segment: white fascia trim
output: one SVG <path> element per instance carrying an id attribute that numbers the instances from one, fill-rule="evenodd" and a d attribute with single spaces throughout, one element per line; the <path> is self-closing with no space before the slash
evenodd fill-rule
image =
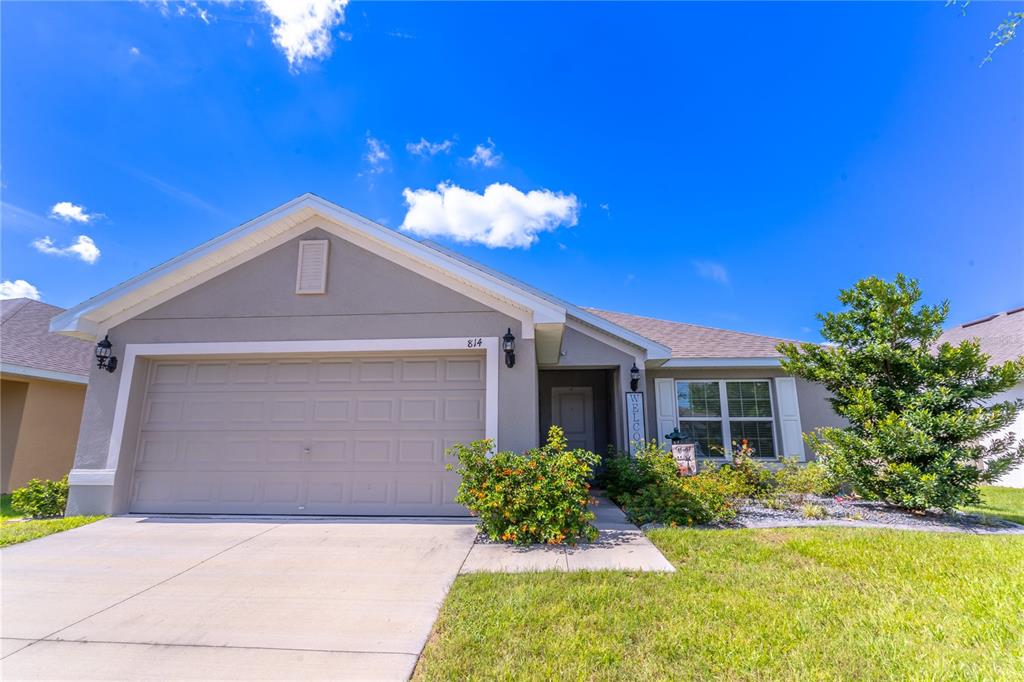
<path id="1" fill-rule="evenodd" d="M 113 486 L 116 473 L 114 469 L 72 469 L 68 476 L 68 484 L 74 486 Z"/>
<path id="2" fill-rule="evenodd" d="M 532 315 L 532 323 L 564 323 L 565 309 L 527 291 L 509 284 L 480 270 L 366 219 L 312 194 L 305 194 L 267 213 L 98 295 L 54 317 L 49 328 L 52 332 L 84 337 L 99 333 L 99 329 L 111 327 L 104 321 L 114 315 L 104 315 L 102 309 L 124 296 L 152 286 L 156 289 L 160 279 L 176 269 L 195 263 L 219 250 L 244 239 L 251 238 L 260 231 L 295 214 L 291 227 L 318 214 L 352 229 L 379 243 L 404 254 L 447 275 L 521 307 Z M 533 330 L 523 330 L 532 337 Z M 138 304 L 128 307 L 137 308 Z"/>
<path id="3" fill-rule="evenodd" d="M 780 367 L 780 360 L 776 358 L 672 358 L 659 367 L 664 369 L 677 368 L 727 368 L 731 367 L 746 368 Z"/>
<path id="4" fill-rule="evenodd" d="M 473 353 L 482 350 L 486 353 L 485 416 L 485 437 L 497 444 L 498 414 L 499 337 L 454 337 L 446 338 L 323 340 L 255 342 L 212 342 L 129 344 L 125 346 L 105 471 L 116 471 L 124 439 L 131 383 L 138 357 L 198 356 L 218 355 L 229 356 L 252 354 L 286 354 L 418 351 L 463 351 Z"/>
<path id="5" fill-rule="evenodd" d="M 8 364 L 2 364 L 0 367 L 0 373 L 14 376 L 43 379 L 53 381 L 80 384 L 87 384 L 89 377 L 66 372 L 48 370 L 24 366 Z"/>

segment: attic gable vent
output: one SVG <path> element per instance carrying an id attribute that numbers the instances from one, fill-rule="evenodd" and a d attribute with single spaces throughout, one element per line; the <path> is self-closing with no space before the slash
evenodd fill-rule
<path id="1" fill-rule="evenodd" d="M 324 294 L 326 290 L 326 284 L 329 240 L 300 240 L 299 245 L 299 250 L 296 283 L 296 294 Z"/>

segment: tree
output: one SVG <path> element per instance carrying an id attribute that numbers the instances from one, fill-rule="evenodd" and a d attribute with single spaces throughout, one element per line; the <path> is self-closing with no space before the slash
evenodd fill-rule
<path id="1" fill-rule="evenodd" d="M 956 346 L 938 341 L 948 314 L 948 301 L 936 306 L 917 305 L 922 296 L 917 281 L 898 275 L 894 284 L 872 276 L 839 293 L 845 311 L 818 315 L 827 345 L 781 343 L 782 367 L 789 373 L 823 384 L 831 393 L 832 409 L 850 423 L 846 428 L 823 428 L 805 438 L 835 474 L 851 482 L 859 493 L 917 511 L 935 507 L 947 510 L 979 500 L 978 484 L 992 481 L 1024 459 L 1024 441 L 1018 443 L 1013 433 L 986 441 L 986 437 L 1010 425 L 1024 405 L 1024 400 L 989 404 L 989 399 L 1024 379 L 1024 357 L 991 367 L 977 340 L 965 341 Z"/>
<path id="2" fill-rule="evenodd" d="M 1024 11 L 1009 11 L 1007 17 L 990 33 L 990 38 L 996 41 L 982 61 L 980 66 L 992 61 L 993 54 L 1000 48 L 1004 47 L 1016 38 L 1017 32 L 1024 20 Z M 972 0 L 947 0 L 947 6 L 954 5 L 959 6 L 962 14 L 966 14 L 966 9 Z"/>

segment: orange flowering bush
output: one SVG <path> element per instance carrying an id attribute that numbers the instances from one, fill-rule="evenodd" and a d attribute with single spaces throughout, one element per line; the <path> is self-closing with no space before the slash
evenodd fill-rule
<path id="1" fill-rule="evenodd" d="M 590 501 L 590 481 L 599 456 L 582 449 L 569 450 L 561 427 L 551 426 L 545 445 L 521 454 L 508 451 L 493 453 L 494 445 L 491 440 L 481 440 L 466 444 L 457 444 L 448 450 L 448 455 L 458 459 L 458 465 L 449 464 L 448 468 L 460 474 L 462 479 L 455 501 L 464 505 L 478 518 L 480 530 L 491 539 L 520 545 L 538 543 L 558 544 L 595 539 L 598 530 L 590 523 L 595 515 L 587 508 Z"/>

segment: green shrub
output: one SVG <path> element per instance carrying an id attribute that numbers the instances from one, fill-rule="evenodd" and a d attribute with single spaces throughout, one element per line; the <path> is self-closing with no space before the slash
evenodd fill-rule
<path id="1" fill-rule="evenodd" d="M 455 501 L 466 506 L 479 520 L 479 527 L 490 539 L 518 544 L 546 543 L 550 544 L 573 543 L 581 539 L 593 540 L 598 532 L 591 522 L 595 515 L 587 509 L 590 498 L 590 479 L 599 456 L 584 450 L 569 450 L 562 428 L 551 426 L 546 445 L 522 454 L 507 451 L 494 453 L 492 440 L 481 440 L 466 444 L 457 444 L 448 450 L 448 455 L 457 458 L 458 464 L 448 468 L 458 472 L 462 478 Z"/>
<path id="2" fill-rule="evenodd" d="M 623 495 L 637 494 L 647 487 L 674 480 L 679 477 L 678 467 L 671 453 L 665 452 L 655 440 L 643 443 L 634 456 L 622 452 L 605 460 L 605 470 L 601 482 L 609 497 L 618 502 Z"/>
<path id="3" fill-rule="evenodd" d="M 820 505 L 812 503 L 804 503 L 801 508 L 801 512 L 804 518 L 818 520 L 826 519 L 828 515 L 826 509 Z"/>
<path id="4" fill-rule="evenodd" d="M 794 458 L 788 458 L 783 460 L 782 468 L 775 473 L 775 495 L 784 497 L 797 504 L 803 504 L 808 495 L 827 496 L 836 494 L 839 489 L 839 485 L 830 471 L 822 464 L 814 461 L 801 464 Z"/>
<path id="5" fill-rule="evenodd" d="M 742 439 L 739 443 L 733 442 L 733 458 L 731 462 L 723 466 L 731 469 L 736 473 L 737 479 L 735 483 L 738 487 L 737 494 L 747 498 L 761 499 L 770 495 L 776 485 L 773 473 L 762 464 L 754 459 L 755 452 L 746 439 Z"/>
<path id="6" fill-rule="evenodd" d="M 63 515 L 66 507 L 68 495 L 68 480 L 66 476 L 58 481 L 34 479 L 28 481 L 24 487 L 12 491 L 11 502 L 12 511 L 35 518 L 58 517 Z"/>

